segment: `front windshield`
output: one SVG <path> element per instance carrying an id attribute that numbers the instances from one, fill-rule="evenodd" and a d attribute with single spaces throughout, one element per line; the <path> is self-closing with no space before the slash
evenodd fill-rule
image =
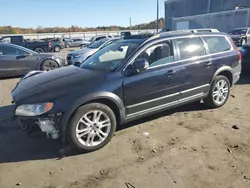
<path id="1" fill-rule="evenodd" d="M 246 34 L 247 30 L 245 29 L 238 29 L 234 30 L 228 33 L 234 35 L 239 35 Z"/>
<path id="2" fill-rule="evenodd" d="M 100 50 L 81 64 L 81 68 L 91 69 L 98 70 L 105 70 L 109 71 L 114 70 L 121 65 L 122 62 L 137 49 L 142 42 L 143 41 L 132 41 L 134 42 L 128 41 L 120 41 L 111 44 L 107 46 Z"/>
<path id="3" fill-rule="evenodd" d="M 89 40 L 89 42 L 93 42 L 94 38 L 95 37 L 91 37 Z"/>
<path id="4" fill-rule="evenodd" d="M 104 40 L 100 40 L 93 43 L 89 45 L 88 44 L 88 48 L 95 49 L 99 48 L 101 45 L 105 43 L 108 39 L 102 39 Z"/>

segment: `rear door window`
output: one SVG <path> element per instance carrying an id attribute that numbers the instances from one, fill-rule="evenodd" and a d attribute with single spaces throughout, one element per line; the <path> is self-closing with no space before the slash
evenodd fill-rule
<path id="1" fill-rule="evenodd" d="M 201 39 L 197 37 L 193 37 L 195 38 L 185 38 L 175 39 L 175 41 L 179 49 L 180 55 L 180 60 L 190 59 L 191 58 L 198 57 L 206 55 L 206 51 L 203 43 Z"/>
<path id="2" fill-rule="evenodd" d="M 203 38 L 205 41 L 208 47 L 210 55 L 211 54 L 217 53 L 224 52 L 231 50 L 232 47 L 231 46 L 227 39 L 223 36 L 205 36 L 207 37 L 203 37 Z"/>

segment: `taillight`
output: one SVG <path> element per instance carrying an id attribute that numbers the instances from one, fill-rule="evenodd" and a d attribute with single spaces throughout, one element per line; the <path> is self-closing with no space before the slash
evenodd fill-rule
<path id="1" fill-rule="evenodd" d="M 242 54 L 238 49 L 239 54 L 238 59 L 240 64 L 242 61 Z"/>
<path id="2" fill-rule="evenodd" d="M 52 47 L 52 46 L 50 41 L 48 45 L 50 46 L 48 47 Z"/>
<path id="3" fill-rule="evenodd" d="M 242 54 L 240 50 L 238 49 L 235 43 L 232 39 L 233 38 L 229 37 L 230 40 L 232 45 L 233 45 L 233 47 L 238 53 L 238 60 L 240 64 L 242 61 Z"/>

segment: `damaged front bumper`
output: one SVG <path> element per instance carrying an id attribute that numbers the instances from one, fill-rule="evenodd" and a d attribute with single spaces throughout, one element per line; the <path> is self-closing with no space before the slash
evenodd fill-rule
<path id="1" fill-rule="evenodd" d="M 60 127 L 59 126 L 62 115 L 62 113 L 58 113 L 56 114 L 49 114 L 35 117 L 31 117 L 15 116 L 15 117 L 19 123 L 19 124 L 23 131 L 24 131 L 28 134 L 30 134 L 34 132 L 39 131 L 46 133 L 47 137 L 50 139 L 59 139 L 61 135 Z"/>

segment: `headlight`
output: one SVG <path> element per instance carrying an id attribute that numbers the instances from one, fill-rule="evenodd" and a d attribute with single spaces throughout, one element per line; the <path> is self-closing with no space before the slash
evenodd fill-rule
<path id="1" fill-rule="evenodd" d="M 52 109 L 54 104 L 49 102 L 47 103 L 33 104 L 21 105 L 16 108 L 15 115 L 20 116 L 36 116 L 41 115 L 51 110 Z"/>
<path id="2" fill-rule="evenodd" d="M 74 53 L 73 58 L 80 58 L 82 56 L 79 54 L 75 54 Z"/>

